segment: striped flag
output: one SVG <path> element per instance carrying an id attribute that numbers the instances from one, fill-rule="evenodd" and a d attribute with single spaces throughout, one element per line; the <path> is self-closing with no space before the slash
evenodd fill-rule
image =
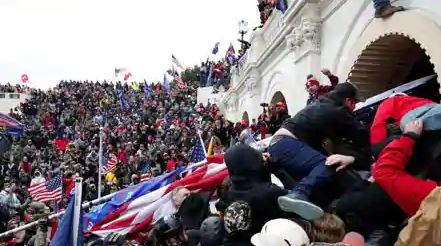
<path id="1" fill-rule="evenodd" d="M 106 174 L 112 171 L 117 167 L 118 161 L 117 157 L 113 155 L 111 158 L 106 161 L 105 162 L 102 168 L 102 173 L 105 174 Z"/>
<path id="2" fill-rule="evenodd" d="M 56 177 L 52 179 L 42 183 L 33 185 L 28 188 L 28 192 L 29 192 L 33 200 L 39 201 L 41 202 L 45 202 L 53 200 L 57 200 L 58 201 L 62 199 L 62 179 L 61 175 L 57 175 Z"/>
<path id="3" fill-rule="evenodd" d="M 140 176 L 140 182 L 144 182 L 152 179 L 153 177 L 151 173 L 149 172 L 145 173 Z"/>
<path id="4" fill-rule="evenodd" d="M 177 187 L 184 186 L 192 191 L 211 191 L 221 184 L 228 175 L 228 171 L 223 161 L 223 155 L 219 155 L 208 158 L 208 161 L 190 175 L 180 180 L 161 186 L 157 189 L 127 202 L 121 205 L 92 227 L 88 232 L 97 235 L 101 237 L 105 237 L 113 232 L 136 237 L 141 232 L 149 231 L 152 227 L 154 218 L 160 218 L 165 215 L 159 214 L 161 210 L 158 210 L 161 206 L 169 202 L 171 198 L 171 191 Z"/>
<path id="5" fill-rule="evenodd" d="M 175 79 L 175 80 L 178 85 L 180 89 L 184 89 L 186 87 L 186 83 L 184 82 L 180 76 L 176 76 Z"/>

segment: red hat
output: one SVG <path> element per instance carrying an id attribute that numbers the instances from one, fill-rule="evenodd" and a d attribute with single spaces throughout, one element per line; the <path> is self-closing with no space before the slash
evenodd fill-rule
<path id="1" fill-rule="evenodd" d="M 311 80 L 308 80 L 306 84 L 305 84 L 307 88 L 309 88 L 313 86 L 318 86 L 320 85 L 319 81 L 318 81 L 314 79 L 309 79 Z"/>

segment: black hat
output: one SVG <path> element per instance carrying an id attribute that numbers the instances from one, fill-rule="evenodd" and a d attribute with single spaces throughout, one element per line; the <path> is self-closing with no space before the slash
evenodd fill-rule
<path id="1" fill-rule="evenodd" d="M 354 85 L 352 83 L 346 82 L 345 83 L 341 83 L 336 86 L 329 94 L 330 98 L 334 97 L 342 99 L 349 98 L 357 100 L 355 101 L 360 101 L 358 90 L 358 88 Z"/>

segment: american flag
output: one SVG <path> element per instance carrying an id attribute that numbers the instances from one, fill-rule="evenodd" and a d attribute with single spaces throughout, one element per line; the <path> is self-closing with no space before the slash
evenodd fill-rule
<path id="1" fill-rule="evenodd" d="M 160 218 L 164 216 L 159 208 L 166 203 L 170 202 L 172 190 L 180 186 L 184 186 L 191 191 L 213 191 L 217 186 L 221 184 L 228 175 L 228 171 L 223 161 L 223 155 L 217 155 L 207 158 L 206 162 L 198 169 L 190 175 L 180 180 L 175 181 L 171 183 L 160 180 L 156 189 L 152 190 L 147 193 L 123 203 L 119 207 L 114 209 L 103 218 L 95 224 L 88 228 L 87 232 L 103 237 L 107 237 L 110 233 L 129 234 L 135 237 L 139 235 L 139 232 L 145 232 L 152 228 L 155 218 Z M 135 190 L 130 192 L 135 193 L 140 192 Z M 134 189 L 130 187 L 126 189 Z"/>
<path id="2" fill-rule="evenodd" d="M 198 136 L 195 140 L 195 144 L 192 151 L 191 158 L 191 162 L 196 163 L 206 160 L 207 156 L 206 150 L 201 137 L 199 134 Z"/>
<path id="3" fill-rule="evenodd" d="M 118 161 L 117 157 L 116 156 L 112 156 L 111 158 L 106 161 L 105 159 L 105 162 L 102 168 L 102 173 L 105 174 L 106 174 L 112 171 L 117 167 Z"/>
<path id="4" fill-rule="evenodd" d="M 41 202 L 45 202 L 53 200 L 57 200 L 58 201 L 62 199 L 62 179 L 61 175 L 59 175 L 54 178 L 45 182 L 38 184 L 33 185 L 28 188 L 28 192 L 29 192 L 33 200 L 39 201 Z"/>
<path id="5" fill-rule="evenodd" d="M 184 82 L 180 76 L 176 76 L 175 79 L 175 80 L 178 85 L 180 89 L 184 89 L 186 86 L 185 82 Z"/>

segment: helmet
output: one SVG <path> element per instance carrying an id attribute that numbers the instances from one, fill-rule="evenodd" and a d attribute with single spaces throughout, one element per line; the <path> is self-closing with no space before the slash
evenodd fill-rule
<path id="1" fill-rule="evenodd" d="M 201 235 L 201 244 L 202 246 L 209 245 L 220 245 L 221 242 L 223 238 L 223 232 L 224 234 L 223 226 L 223 222 L 221 218 L 216 216 L 212 216 L 205 219 L 202 223 L 200 227 Z"/>
<path id="2" fill-rule="evenodd" d="M 180 233 L 182 229 L 182 223 L 178 216 L 176 215 L 172 215 L 168 216 L 165 216 L 160 219 L 155 223 L 154 228 L 154 229 L 156 233 L 159 237 L 164 237 Z"/>
<path id="3" fill-rule="evenodd" d="M 254 235 L 251 239 L 252 244 L 256 246 L 288 245 L 295 246 L 305 246 L 311 244 L 307 234 L 303 229 L 303 228 L 296 223 L 290 220 L 284 219 L 276 219 L 268 222 L 263 226 L 261 232 Z"/>

